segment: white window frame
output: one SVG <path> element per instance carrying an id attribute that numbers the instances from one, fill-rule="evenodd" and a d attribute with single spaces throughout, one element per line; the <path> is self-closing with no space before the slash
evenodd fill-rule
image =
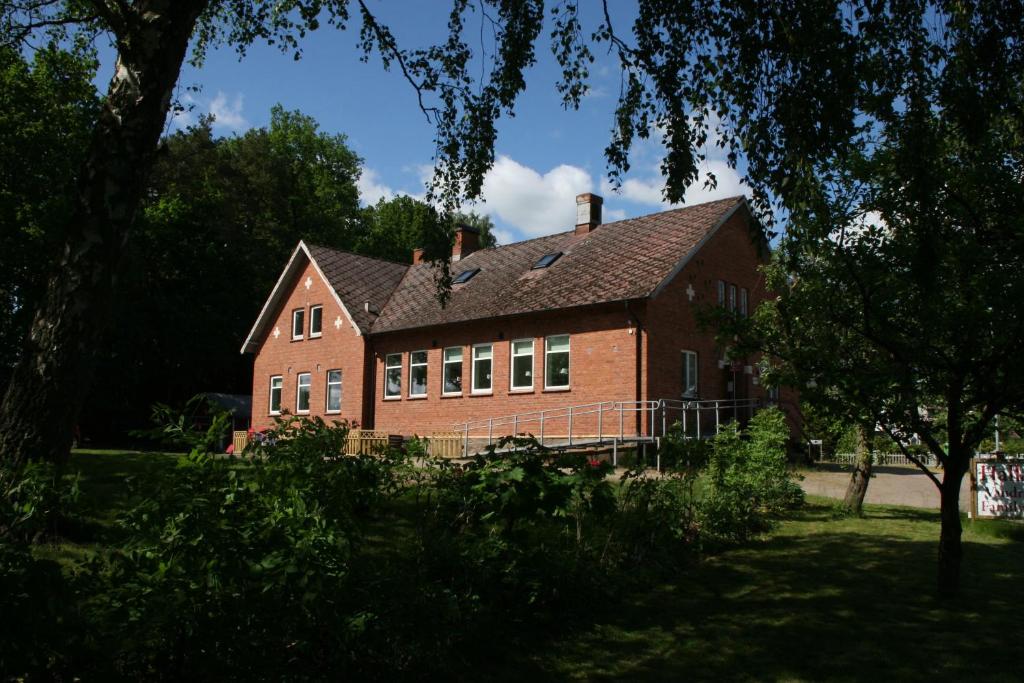
<path id="1" fill-rule="evenodd" d="M 747 288 L 740 288 L 739 310 L 741 317 L 747 317 L 749 314 L 749 294 Z"/>
<path id="2" fill-rule="evenodd" d="M 718 305 L 725 308 L 726 304 L 726 284 L 724 280 L 717 280 L 717 295 Z"/>
<path id="3" fill-rule="evenodd" d="M 729 284 L 729 303 L 728 310 L 731 312 L 735 312 L 737 308 L 737 288 L 735 284 Z"/>
<path id="4" fill-rule="evenodd" d="M 271 415 L 281 415 L 281 406 L 283 399 L 283 376 L 281 375 L 270 376 L 270 387 L 268 407 L 268 413 Z M 274 410 L 273 405 L 274 390 L 278 391 L 278 405 L 277 410 Z M 278 380 L 278 384 L 275 388 L 275 380 Z"/>
<path id="5" fill-rule="evenodd" d="M 424 398 L 428 396 L 429 366 L 429 358 L 427 350 L 411 351 L 409 357 L 408 382 L 409 386 L 409 392 L 408 396 L 411 398 Z M 425 373 L 422 393 L 413 393 L 413 368 L 423 367 Z M 421 352 L 424 356 L 423 362 L 419 363 L 413 363 L 414 356 Z"/>
<path id="6" fill-rule="evenodd" d="M 461 346 L 454 346 L 450 347 L 445 347 L 442 351 L 441 396 L 460 396 L 464 393 L 461 389 L 456 392 L 445 391 L 445 387 L 447 372 L 446 372 L 448 365 L 459 364 L 459 369 L 460 387 L 464 374 L 464 348 Z M 447 352 L 451 350 L 458 350 L 459 354 L 458 360 L 447 360 Z"/>
<path id="7" fill-rule="evenodd" d="M 402 395 L 401 390 L 401 381 L 403 361 L 403 353 L 394 353 L 386 354 L 384 360 L 385 370 L 383 379 L 384 381 L 384 400 L 394 400 L 401 399 Z M 397 393 L 392 394 L 388 392 L 388 371 L 395 368 L 399 368 L 399 384 Z M 391 359 L 398 357 L 398 365 L 390 364 Z"/>
<path id="8" fill-rule="evenodd" d="M 309 312 L 309 338 L 318 338 L 322 336 L 323 324 L 323 305 L 315 305 L 310 307 Z M 314 332 L 313 328 L 314 316 L 314 312 L 318 311 L 319 315 L 320 329 Z"/>
<path id="9" fill-rule="evenodd" d="M 312 373 L 308 372 L 303 373 L 298 373 L 296 377 L 296 393 L 295 414 L 308 414 L 310 411 L 312 388 Z M 305 410 L 300 408 L 300 396 L 303 386 L 307 388 L 308 392 L 307 401 L 307 406 Z M 302 381 L 303 377 L 307 377 L 308 381 L 304 386 L 303 381 Z"/>
<path id="10" fill-rule="evenodd" d="M 472 345 L 471 360 L 471 393 L 475 395 L 485 395 L 493 393 L 494 379 L 494 345 L 491 343 L 481 343 Z M 489 386 L 485 389 L 477 389 L 477 360 L 488 360 L 490 364 L 490 371 Z M 478 359 L 478 352 L 485 348 L 489 349 L 490 357 L 486 359 Z"/>
<path id="11" fill-rule="evenodd" d="M 532 391 L 534 387 L 535 349 L 535 341 L 532 337 L 512 340 L 509 345 L 510 353 L 510 372 L 509 379 L 511 391 Z M 527 385 L 515 385 L 515 359 L 520 357 L 530 356 L 530 371 L 529 376 L 531 382 Z M 517 353 L 515 349 L 517 343 L 530 343 L 529 353 Z"/>
<path id="12" fill-rule="evenodd" d="M 291 331 L 291 340 L 302 340 L 304 337 L 305 315 L 305 309 L 302 308 L 292 310 Z M 296 320 L 300 316 L 303 318 L 299 324 L 299 331 L 296 335 Z"/>
<path id="13" fill-rule="evenodd" d="M 567 390 L 571 388 L 571 335 L 567 334 L 559 334 L 545 336 L 544 363 L 544 389 L 549 391 L 552 390 L 558 391 L 563 390 Z M 566 353 L 568 356 L 568 364 L 567 383 L 564 385 L 548 385 L 548 372 L 549 356 L 554 353 Z M 568 347 L 565 351 L 551 351 L 549 347 L 549 342 L 551 339 L 565 337 L 567 341 Z"/>
<path id="14" fill-rule="evenodd" d="M 330 414 L 336 414 L 341 412 L 342 400 L 342 373 L 341 369 L 331 369 L 326 371 L 325 413 Z M 331 386 L 338 385 L 338 404 L 336 408 L 332 408 L 330 404 Z M 332 373 L 337 373 L 337 381 L 332 381 L 331 378 Z"/>
<path id="15" fill-rule="evenodd" d="M 687 399 L 696 399 L 699 395 L 699 354 L 695 351 L 682 349 L 682 380 L 681 397 Z M 693 371 L 694 375 L 692 384 L 693 390 L 689 392 L 688 371 L 690 364 L 690 357 L 693 357 Z"/>

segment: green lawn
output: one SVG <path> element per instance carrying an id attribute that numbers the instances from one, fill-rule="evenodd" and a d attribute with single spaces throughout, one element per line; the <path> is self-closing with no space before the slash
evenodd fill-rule
<path id="1" fill-rule="evenodd" d="M 967 528 L 962 597 L 950 605 L 933 598 L 936 550 L 939 528 L 937 512 L 897 507 L 868 506 L 864 519 L 837 518 L 831 501 L 817 499 L 780 525 L 766 540 L 710 558 L 673 580 L 626 593 L 621 604 L 611 606 L 585 627 L 558 636 L 533 657 L 534 664 L 553 678 L 638 680 L 749 680 L 920 681 L 1024 680 L 1019 658 L 1021 633 L 1020 609 L 1024 602 L 1022 527 L 984 522 Z"/>
<path id="2" fill-rule="evenodd" d="M 558 615 L 556 628 L 496 642 L 473 660 L 472 677 L 507 680 L 708 680 L 911 681 L 1024 680 L 1020 664 L 1021 608 L 1024 603 L 1024 526 L 1004 523 L 977 523 L 967 526 L 962 597 L 949 605 L 933 598 L 938 522 L 937 512 L 909 508 L 868 506 L 864 519 L 838 518 L 830 501 L 812 498 L 806 508 L 793 514 L 766 538 L 701 561 L 670 580 L 640 581 L 622 586 L 613 600 L 596 602 L 585 614 Z M 49 549 L 55 555 L 71 559 L 117 541 L 113 519 L 132 502 L 134 488 L 145 489 L 159 471 L 174 467 L 177 456 L 167 454 L 78 451 L 72 459 L 72 470 L 81 472 L 83 526 L 70 542 Z M 403 520 L 398 516 L 372 528 L 370 542 L 382 547 L 401 545 Z"/>

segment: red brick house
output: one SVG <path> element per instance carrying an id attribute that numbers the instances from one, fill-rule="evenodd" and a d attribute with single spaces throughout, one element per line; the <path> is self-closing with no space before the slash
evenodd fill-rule
<path id="1" fill-rule="evenodd" d="M 643 401 L 766 398 L 752 362 L 727 363 L 712 334 L 699 330 L 694 315 L 698 307 L 718 304 L 746 315 L 766 296 L 759 267 L 768 251 L 762 234 L 742 196 L 636 218 L 601 224 L 601 197 L 585 194 L 579 197 L 576 229 L 494 248 L 479 249 L 475 231 L 459 229 L 453 252 L 453 291 L 447 307 L 439 306 L 430 264 L 405 265 L 299 243 L 241 349 L 255 354 L 252 425 L 263 428 L 281 413 L 318 415 L 406 436 L 452 430 L 455 423 L 614 401 L 641 408 L 614 416 L 578 410 L 573 434 L 606 428 L 596 421 L 626 420 L 638 432 L 651 432 L 654 418 Z M 536 426 L 516 422 L 517 430 L 536 433 Z M 566 430 L 549 422 L 549 433 Z"/>

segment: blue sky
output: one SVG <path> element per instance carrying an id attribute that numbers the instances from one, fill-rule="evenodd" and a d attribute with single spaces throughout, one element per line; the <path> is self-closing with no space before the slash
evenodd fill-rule
<path id="1" fill-rule="evenodd" d="M 339 31 L 326 26 L 306 37 L 302 61 L 263 45 L 254 45 L 240 62 L 235 52 L 227 47 L 209 54 L 201 70 L 186 65 L 180 80 L 178 97 L 193 109 L 167 125 L 169 129 L 186 125 L 204 112 L 216 115 L 215 133 L 229 135 L 268 124 L 270 108 L 276 103 L 314 117 L 325 132 L 346 134 L 353 149 L 365 160 L 360 188 L 364 204 L 399 193 L 421 196 L 431 168 L 433 129 L 418 108 L 414 92 L 397 71 L 385 72 L 378 59 L 359 62 L 358 30 Z M 515 118 L 501 121 L 496 149 L 497 162 L 484 183 L 484 202 L 470 208 L 493 217 L 502 244 L 567 229 L 574 223 L 576 194 L 595 191 L 605 197 L 604 221 L 656 212 L 669 207 L 661 200 L 663 183 L 658 167 L 663 153 L 656 141 L 641 142 L 633 149 L 631 170 L 619 195 L 607 185 L 603 149 L 607 143 L 619 84 L 619 71 L 613 56 L 599 51 L 591 73 L 591 91 L 578 111 L 564 111 L 555 87 L 559 72 L 547 42 L 548 29 L 543 30 L 537 64 L 527 73 L 527 89 L 517 104 Z M 379 19 L 390 25 L 402 46 L 419 46 L 439 40 L 446 28 L 448 3 L 380 0 L 371 4 Z M 686 204 L 742 193 L 737 174 L 726 167 L 712 147 L 707 165 L 718 177 L 718 188 L 712 192 L 695 185 L 686 196 Z M 596 3 L 583 3 L 584 19 L 592 28 L 598 20 Z M 616 19 L 619 31 L 628 28 L 628 15 Z M 198 93 L 186 89 L 198 85 Z"/>

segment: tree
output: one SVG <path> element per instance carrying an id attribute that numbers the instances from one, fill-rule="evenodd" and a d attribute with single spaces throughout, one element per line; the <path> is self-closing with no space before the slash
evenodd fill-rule
<path id="1" fill-rule="evenodd" d="M 121 292 L 112 315 L 116 331 L 103 344 L 97 361 L 104 382 L 92 391 L 80 420 L 83 436 L 117 439 L 148 422 L 149 407 L 156 402 L 179 403 L 202 391 L 250 392 L 251 363 L 237 351 L 281 269 L 300 239 L 331 247 L 352 249 L 361 228 L 357 184 L 362 160 L 349 149 L 344 136 L 324 134 L 310 117 L 274 106 L 269 125 L 235 137 L 213 137 L 210 119 L 166 138 L 147 187 L 133 241 L 127 246 L 127 264 L 121 275 Z"/>
<path id="2" fill-rule="evenodd" d="M 862 317 L 848 318 L 857 307 L 840 305 L 843 326 L 867 348 L 883 350 L 884 368 L 873 358 L 850 375 L 864 381 L 846 383 L 864 406 L 869 396 L 887 429 L 919 434 L 944 464 L 940 584 L 945 593 L 956 589 L 960 552 L 960 521 L 951 502 L 976 438 L 995 414 L 1018 406 L 1020 364 L 1007 340 L 1020 330 L 1019 268 L 1024 71 L 1024 13 L 1018 3 L 973 1 L 757 0 L 746 2 L 639 0 L 629 36 L 618 31 L 607 1 L 590 36 L 585 33 L 576 1 L 568 0 L 552 7 L 552 47 L 563 71 L 557 87 L 566 106 L 578 107 L 585 92 L 593 44 L 612 48 L 624 75 L 606 158 L 613 184 L 629 169 L 629 152 L 637 138 L 659 136 L 667 151 L 662 164 L 666 199 L 677 202 L 700 176 L 703 151 L 713 138 L 737 165 L 743 155 L 757 213 L 768 223 L 773 208 L 790 217 L 784 253 L 798 255 L 786 275 L 822 269 L 840 304 L 861 302 Z M 111 34 L 120 57 L 82 172 L 59 277 L 50 280 L 44 304 L 34 318 L 30 343 L 0 407 L 0 451 L 8 457 L 64 458 L 75 414 L 93 374 L 92 357 L 114 301 L 114 284 L 185 50 L 194 36 L 198 60 L 212 44 L 230 43 L 241 51 L 258 38 L 298 53 L 301 36 L 326 21 L 344 27 L 350 18 L 346 0 L 286 0 L 272 5 L 241 0 L 138 0 L 133 2 L 43 0 L 29 5 L 0 1 L 0 35 L 15 43 L 51 27 Z M 493 163 L 498 120 L 512 113 L 543 26 L 546 5 L 540 0 L 453 0 L 446 39 L 433 46 L 404 50 L 362 0 L 357 0 L 363 57 L 376 52 L 414 86 L 426 118 L 435 124 L 437 156 L 429 197 L 448 213 L 479 195 L 485 173 Z M 450 225 L 441 219 L 424 255 L 441 265 L 439 287 L 449 286 Z M 937 442 L 918 409 L 940 398 L 949 412 L 949 449 Z M 846 227 L 871 211 L 885 222 L 853 234 Z M 809 346 L 833 357 L 835 349 L 812 339 Z M 820 371 L 815 365 L 793 365 L 801 376 Z M 924 329 L 928 343 L 907 340 Z M 489 40 L 475 52 L 467 40 Z M 855 278 L 836 279 L 863 265 Z M 795 310 L 779 305 L 782 320 Z M 928 294 L 952 297 L 937 303 Z"/>
<path id="3" fill-rule="evenodd" d="M 86 50 L 64 51 L 51 46 L 36 51 L 30 64 L 15 50 L 0 46 L 0 252 L 3 256 L 3 266 L 0 270 L 0 385 L 5 385 L 10 372 L 17 360 L 34 311 L 45 285 L 45 272 L 39 265 L 49 263 L 60 242 L 61 230 L 70 212 L 70 198 L 76 172 L 86 149 L 91 122 L 99 108 L 99 98 L 91 83 L 96 67 L 95 58 Z"/>
<path id="4" fill-rule="evenodd" d="M 447 244 L 448 237 L 458 225 L 465 225 L 480 230 L 480 244 L 483 249 L 497 245 L 492 231 L 493 223 L 489 217 L 472 212 L 466 213 L 456 212 L 451 214 L 447 220 L 430 204 L 406 195 L 401 195 L 388 199 L 381 198 L 375 205 L 367 207 L 364 212 L 364 226 L 352 249 L 357 253 L 404 263 L 410 262 L 413 250 L 419 248 L 440 234 L 443 245 Z"/>
<path id="5" fill-rule="evenodd" d="M 453 214 L 451 221 L 454 225 L 463 225 L 469 227 L 474 228 L 480 232 L 479 243 L 481 248 L 489 248 L 497 246 L 497 240 L 493 233 L 494 225 L 492 220 L 489 216 L 475 213 L 473 210 L 465 213 L 459 212 Z"/>

